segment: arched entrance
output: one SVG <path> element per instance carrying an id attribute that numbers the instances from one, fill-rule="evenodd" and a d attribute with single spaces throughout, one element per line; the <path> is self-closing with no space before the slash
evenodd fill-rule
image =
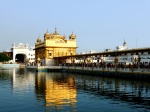
<path id="1" fill-rule="evenodd" d="M 13 60 L 14 64 L 15 62 L 19 63 L 28 64 L 26 63 L 31 63 L 35 61 L 35 52 L 33 48 L 34 47 L 29 47 L 29 45 L 27 44 L 19 43 L 17 46 L 14 42 L 14 44 L 12 44 Z"/>
<path id="2" fill-rule="evenodd" d="M 15 62 L 20 63 L 25 63 L 26 57 L 26 55 L 24 54 L 16 54 L 15 58 Z"/>

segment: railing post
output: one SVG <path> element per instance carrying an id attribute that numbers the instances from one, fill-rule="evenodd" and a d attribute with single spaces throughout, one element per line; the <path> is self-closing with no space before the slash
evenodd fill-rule
<path id="1" fill-rule="evenodd" d="M 101 64 L 102 62 L 102 70 L 104 73 L 104 55 L 102 55 Z"/>
<path id="2" fill-rule="evenodd" d="M 114 62 L 115 60 L 115 70 L 117 73 L 118 69 L 118 64 L 119 60 L 117 56 L 117 54 L 116 54 L 115 58 Z"/>
<path id="3" fill-rule="evenodd" d="M 140 63 L 141 57 L 140 59 L 140 54 L 138 54 L 138 63 L 137 61 L 138 67 L 138 71 L 140 67 Z"/>
<path id="4" fill-rule="evenodd" d="M 131 68 L 132 74 L 134 71 L 134 59 L 133 54 L 131 54 L 132 60 L 132 62 L 131 60 L 132 64 Z"/>

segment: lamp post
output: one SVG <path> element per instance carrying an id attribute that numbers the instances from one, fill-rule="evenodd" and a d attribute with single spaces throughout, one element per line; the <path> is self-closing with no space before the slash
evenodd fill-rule
<path id="1" fill-rule="evenodd" d="M 37 61 L 37 66 L 40 66 L 40 60 L 41 60 L 38 56 Z"/>
<path id="2" fill-rule="evenodd" d="M 118 70 L 118 64 L 119 60 L 118 57 L 115 57 L 114 61 L 115 63 L 115 67 L 117 73 Z"/>

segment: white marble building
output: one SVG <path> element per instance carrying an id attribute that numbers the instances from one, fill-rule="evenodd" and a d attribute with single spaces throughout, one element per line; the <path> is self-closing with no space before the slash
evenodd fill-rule
<path id="1" fill-rule="evenodd" d="M 127 50 L 128 49 L 127 44 L 124 40 L 123 46 L 118 46 L 117 45 L 116 50 Z"/>
<path id="2" fill-rule="evenodd" d="M 30 47 L 29 44 L 25 44 L 21 43 L 17 44 L 13 43 L 11 49 L 13 53 L 13 62 L 20 62 L 21 59 L 21 62 L 25 63 L 28 62 L 31 66 L 31 64 L 34 65 L 35 61 L 35 54 L 34 47 Z"/>

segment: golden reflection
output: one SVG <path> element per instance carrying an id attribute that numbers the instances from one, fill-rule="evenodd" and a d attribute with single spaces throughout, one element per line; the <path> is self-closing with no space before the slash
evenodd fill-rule
<path id="1" fill-rule="evenodd" d="M 45 92 L 44 98 L 45 96 L 46 106 L 51 106 L 56 108 L 59 109 L 62 107 L 60 106 L 72 106 L 70 107 L 75 108 L 75 103 L 77 102 L 76 97 L 77 92 L 76 91 L 75 78 L 71 77 L 68 77 L 61 74 L 55 73 L 54 74 L 50 73 L 49 74 L 47 73 L 38 73 L 36 81 L 36 86 L 39 86 L 35 89 L 41 89 L 36 91 L 38 92 L 36 93 L 39 93 L 43 91 L 44 94 Z"/>

